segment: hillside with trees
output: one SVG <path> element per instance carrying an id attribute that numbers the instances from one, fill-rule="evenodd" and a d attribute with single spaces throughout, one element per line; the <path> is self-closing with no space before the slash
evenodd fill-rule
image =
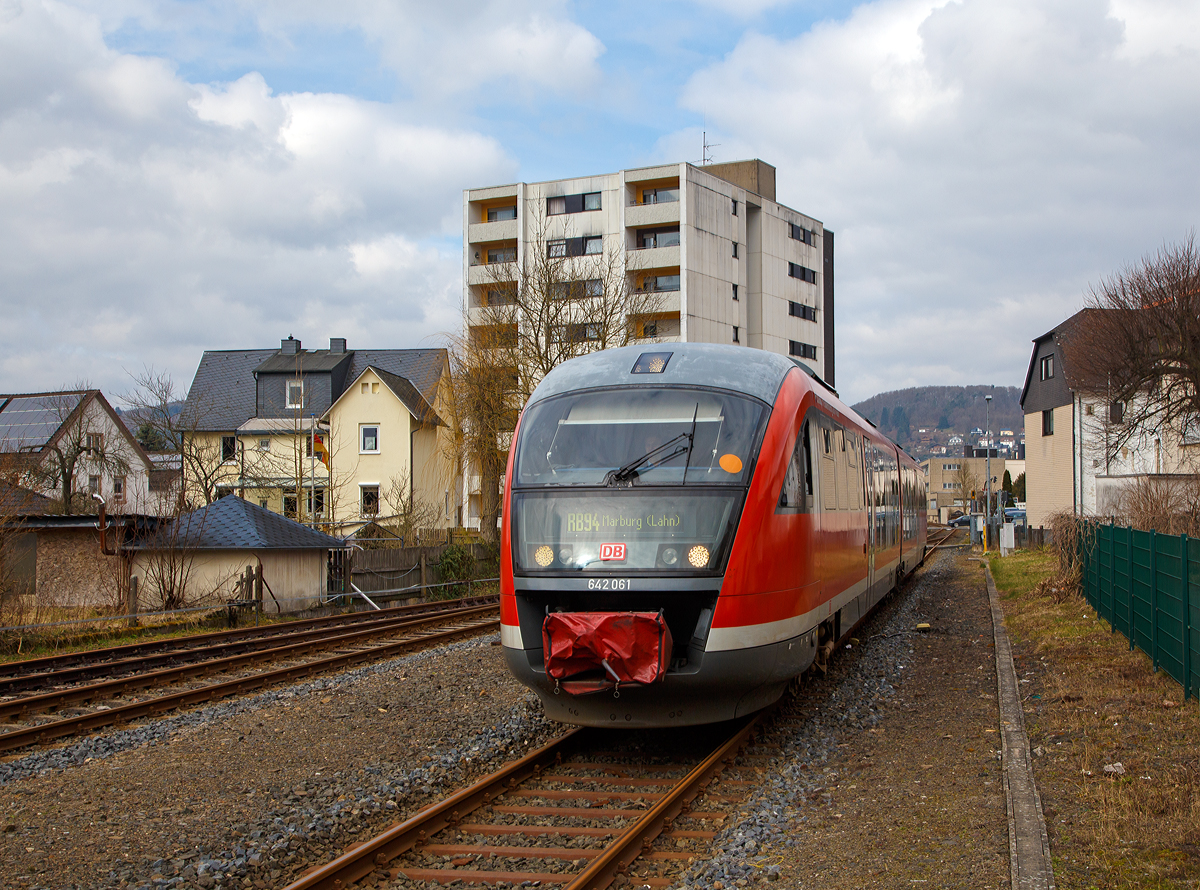
<path id="1" fill-rule="evenodd" d="M 854 410 L 870 420 L 886 434 L 911 451 L 920 429 L 926 429 L 936 442 L 944 443 L 953 434 L 964 435 L 974 428 L 985 429 L 985 395 L 994 395 L 990 411 L 990 428 L 995 433 L 1002 429 L 1023 432 L 1023 417 L 1019 403 L 1020 387 L 979 386 L 924 386 L 882 393 L 852 406 Z"/>

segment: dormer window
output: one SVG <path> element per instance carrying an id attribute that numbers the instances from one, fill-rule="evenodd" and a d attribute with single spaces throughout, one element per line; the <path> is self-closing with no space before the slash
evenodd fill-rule
<path id="1" fill-rule="evenodd" d="M 288 380 L 286 386 L 286 407 L 290 409 L 296 409 L 303 408 L 303 381 L 297 380 Z"/>

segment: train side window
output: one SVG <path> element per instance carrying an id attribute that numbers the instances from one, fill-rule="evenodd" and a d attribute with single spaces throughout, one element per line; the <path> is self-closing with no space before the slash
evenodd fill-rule
<path id="1" fill-rule="evenodd" d="M 821 415 L 821 428 L 824 451 L 818 473 L 818 481 L 820 489 L 820 508 L 822 512 L 836 511 L 838 507 L 837 486 L 837 464 L 833 447 L 833 431 L 831 422 Z"/>
<path id="2" fill-rule="evenodd" d="M 776 513 L 791 513 L 808 512 L 812 506 L 813 482 L 812 457 L 812 423 L 806 420 L 802 426 L 792 455 L 786 471 L 777 506 Z"/>

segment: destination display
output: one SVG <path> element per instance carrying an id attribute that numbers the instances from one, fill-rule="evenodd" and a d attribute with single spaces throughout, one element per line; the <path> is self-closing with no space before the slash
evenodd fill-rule
<path id="1" fill-rule="evenodd" d="M 533 571 L 552 569 L 563 570 L 657 569 L 681 570 L 708 567 L 707 558 L 697 565 L 694 553 L 688 562 L 688 554 L 698 547 L 709 555 L 720 553 L 725 535 L 730 532 L 743 496 L 742 492 L 720 491 L 643 495 L 624 490 L 576 495 L 514 492 L 512 517 L 515 564 Z"/>

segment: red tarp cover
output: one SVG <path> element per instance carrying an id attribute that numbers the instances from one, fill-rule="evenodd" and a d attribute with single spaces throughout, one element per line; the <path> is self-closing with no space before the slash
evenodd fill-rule
<path id="1" fill-rule="evenodd" d="M 565 612 L 548 614 L 543 624 L 543 641 L 546 670 L 550 677 L 559 680 L 589 671 L 601 670 L 612 683 L 649 684 L 662 678 L 669 664 L 673 644 L 669 630 L 660 613 L 622 612 Z"/>

